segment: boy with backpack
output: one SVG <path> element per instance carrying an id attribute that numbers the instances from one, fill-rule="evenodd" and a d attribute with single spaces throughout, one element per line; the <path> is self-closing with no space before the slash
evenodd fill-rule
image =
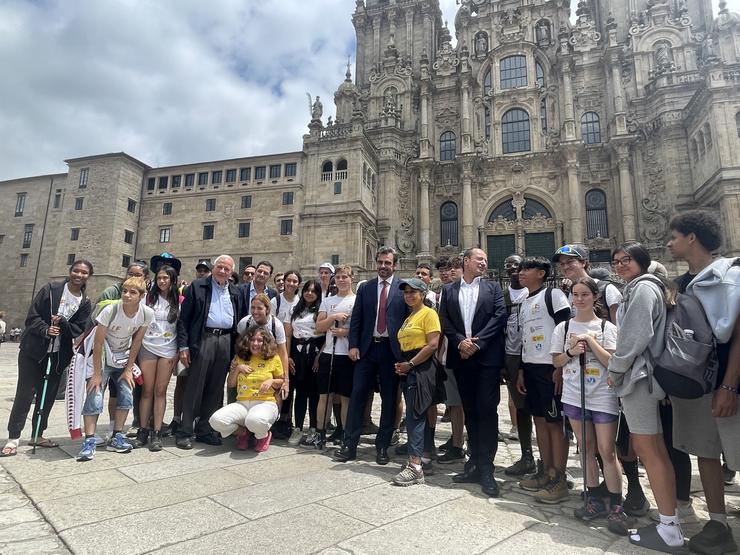
<path id="1" fill-rule="evenodd" d="M 733 469 L 740 469 L 740 416 L 737 411 L 737 396 L 740 379 L 740 277 L 740 258 L 719 258 L 713 260 L 712 253 L 720 247 L 722 234 L 719 222 L 711 213 L 693 210 L 678 215 L 670 221 L 671 238 L 667 245 L 673 257 L 688 263 L 689 271 L 675 280 L 680 292 L 695 297 L 701 305 L 716 342 L 717 372 L 715 390 L 695 399 L 671 397 L 674 413 L 674 444 L 678 449 L 696 455 L 710 520 L 701 531 L 690 539 L 689 546 L 693 553 L 729 553 L 738 549 L 727 522 L 721 454 L 724 453 L 728 466 Z"/>
<path id="2" fill-rule="evenodd" d="M 86 390 L 87 394 L 82 411 L 85 431 L 85 440 L 77 458 L 80 462 L 92 460 L 96 452 L 95 431 L 98 419 L 103 410 L 103 393 L 110 377 L 116 382 L 118 387 L 117 406 L 113 431 L 107 445 L 108 449 L 120 453 L 130 452 L 133 446 L 125 440 L 122 430 L 129 412 L 134 404 L 132 392 L 134 385 L 133 369 L 147 328 L 154 318 L 154 310 L 140 302 L 146 292 L 146 285 L 143 279 L 134 277 L 123 282 L 120 302 L 109 304 L 97 315 L 93 347 L 93 374 L 87 381 Z"/>
<path id="3" fill-rule="evenodd" d="M 521 302 L 519 320 L 522 332 L 522 365 L 517 380 L 517 388 L 521 394 L 525 395 L 530 414 L 534 417 L 538 446 L 543 465 L 533 477 L 521 481 L 519 485 L 523 489 L 534 492 L 535 499 L 541 502 L 553 504 L 566 500 L 568 496 L 566 473 L 568 442 L 562 427 L 562 404 L 560 398 L 562 386 L 562 372 L 557 376 L 550 352 L 550 344 L 555 327 L 570 318 L 571 313 L 570 304 L 562 291 L 545 286 L 551 267 L 550 262 L 543 258 L 525 258 L 520 265 L 519 278 L 520 285 L 529 289 L 528 297 Z"/>

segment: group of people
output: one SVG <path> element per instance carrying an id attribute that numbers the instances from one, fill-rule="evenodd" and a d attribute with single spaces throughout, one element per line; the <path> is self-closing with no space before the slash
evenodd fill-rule
<path id="1" fill-rule="evenodd" d="M 563 245 L 548 259 L 512 255 L 505 260 L 506 287 L 489 278 L 486 251 L 469 248 L 458 257 L 418 265 L 414 277 L 400 279 L 396 250 L 382 246 L 375 255 L 376 276 L 353 287 L 353 268 L 321 263 L 315 277 L 306 280 L 294 269 L 273 276 L 274 266 L 266 260 L 243 268 L 241 284 L 234 281 L 234 260 L 227 255 L 197 262 L 195 280 L 183 286 L 178 259 L 160 258 L 150 284 L 147 264 L 132 263 L 122 284 L 108 288 L 94 306 L 84 293 L 93 265 L 84 259 L 73 262 L 68 280 L 43 286 L 30 308 L 20 345 L 18 385 L 2 456 L 14 456 L 34 394 L 46 384 L 53 392 L 73 356 L 83 398 L 66 400 L 81 413 L 84 437 L 78 460 L 91 461 L 103 439 L 95 433 L 108 388 L 110 426 L 107 448 L 121 453 L 144 446 L 161 451 L 163 435 L 171 434 L 178 448 L 191 449 L 194 441 L 214 445 L 234 434 L 236 449 L 267 450 L 274 435 L 292 444 L 324 449 L 330 441 L 339 445 L 333 459 L 341 463 L 356 459 L 375 393 L 380 393 L 381 412 L 375 440 L 376 464 L 387 465 L 400 428 L 406 429 L 407 442 L 395 450 L 409 458 L 392 482 L 400 487 L 418 484 L 435 471 L 433 463 L 464 463 L 453 483 L 478 483 L 486 496 L 500 496 L 494 465 L 500 435 L 498 412 L 502 382 L 508 389 L 511 414 L 522 457 L 503 471 L 541 503 L 560 503 L 570 496 L 566 466 L 571 432 L 583 453 L 584 503 L 574 514 L 585 522 L 606 517 L 609 529 L 642 546 L 664 552 L 726 553 L 737 549 L 726 518 L 722 456 L 728 469 L 740 468 L 740 418 L 736 409 L 740 376 L 740 259 L 713 258 L 722 238 L 717 220 L 707 212 L 689 211 L 671 220 L 668 248 L 675 259 L 688 263 L 688 272 L 672 282 L 643 245 L 631 241 L 614 249 L 611 263 L 617 278 L 590 273 L 588 254 L 580 245 Z M 668 395 L 655 373 L 684 295 L 696 298 L 713 336 L 716 369 L 709 392 L 692 399 Z M 693 514 L 689 492 L 691 469 L 689 454 L 697 455 L 710 521 L 686 544 L 679 521 Z M 37 398 L 37 416 L 32 423 L 32 442 L 39 447 L 57 446 L 44 432 L 54 395 Z M 646 515 L 649 505 L 639 480 L 638 459 L 644 466 L 658 509 L 656 524 L 633 530 L 635 516 Z M 453 434 L 445 444 L 435 445 L 437 405 L 445 403 Z M 173 374 L 177 375 L 172 421 L 165 425 L 166 393 Z M 123 425 L 134 409 L 134 430 L 126 435 Z M 556 269 L 563 278 L 560 287 L 552 287 Z M 680 333 L 692 339 L 695 330 L 683 329 Z M 627 492 L 623 496 L 622 473 L 627 477 Z M 532 445 L 533 422 L 538 456 Z"/>

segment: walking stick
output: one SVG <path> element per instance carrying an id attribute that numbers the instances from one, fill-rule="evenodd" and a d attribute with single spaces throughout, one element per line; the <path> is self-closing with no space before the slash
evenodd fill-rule
<path id="1" fill-rule="evenodd" d="M 586 425 L 586 410 L 585 387 L 586 355 L 584 352 L 579 355 L 580 371 L 580 381 L 581 421 L 581 456 L 583 479 L 583 497 L 584 505 L 588 503 L 587 496 L 587 457 L 586 440 L 587 436 Z"/>
<path id="2" fill-rule="evenodd" d="M 48 359 L 42 387 L 40 402 L 37 397 L 36 425 L 33 435 L 33 441 L 32 454 L 35 455 L 43 411 L 48 387 L 48 380 L 51 370 L 51 363 L 52 355 L 56 341 L 56 335 L 51 340 L 50 344 L 52 348 L 50 353 L 48 351 Z"/>

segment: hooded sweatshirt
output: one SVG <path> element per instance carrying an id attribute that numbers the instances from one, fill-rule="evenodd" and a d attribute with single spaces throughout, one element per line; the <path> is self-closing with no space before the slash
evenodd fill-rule
<path id="1" fill-rule="evenodd" d="M 666 322 L 666 308 L 662 288 L 658 279 L 649 274 L 644 274 L 629 282 L 623 292 L 623 299 L 617 310 L 617 319 L 619 330 L 615 352 L 610 359 L 608 367 L 609 376 L 615 384 L 614 388 L 619 398 L 630 394 L 638 381 L 646 378 L 652 380 L 652 393 L 657 398 L 661 398 L 665 395 L 656 381 L 652 379 L 652 369 L 644 353 L 649 349 L 652 354 L 661 353 L 665 347 L 664 333 Z"/>
<path id="2" fill-rule="evenodd" d="M 730 341 L 738 314 L 740 314 L 740 258 L 720 258 L 715 260 L 709 265 L 697 274 L 687 287 L 686 293 L 697 298 L 701 304 L 718 343 L 723 344 Z"/>

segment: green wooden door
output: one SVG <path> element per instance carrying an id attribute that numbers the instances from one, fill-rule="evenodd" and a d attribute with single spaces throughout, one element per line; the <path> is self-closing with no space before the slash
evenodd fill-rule
<path id="1" fill-rule="evenodd" d="M 515 237 L 512 233 L 511 235 L 489 235 L 487 238 L 487 246 L 488 266 L 490 269 L 497 270 L 502 276 L 504 273 L 504 262 L 507 257 L 516 253 L 515 242 Z"/>
<path id="2" fill-rule="evenodd" d="M 525 252 L 527 257 L 544 257 L 550 260 L 555 250 L 555 237 L 553 232 L 546 232 L 542 233 L 525 233 Z"/>

